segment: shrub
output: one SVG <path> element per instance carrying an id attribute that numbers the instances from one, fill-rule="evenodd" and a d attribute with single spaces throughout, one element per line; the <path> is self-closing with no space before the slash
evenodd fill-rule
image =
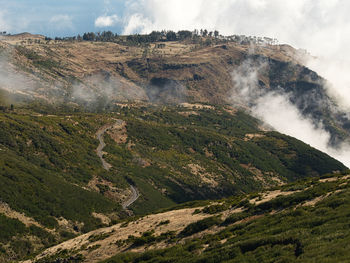
<path id="1" fill-rule="evenodd" d="M 181 236 L 189 236 L 202 231 L 211 227 L 219 224 L 222 222 L 220 218 L 216 216 L 212 216 L 214 217 L 209 217 L 190 224 L 183 229 L 180 233 Z"/>

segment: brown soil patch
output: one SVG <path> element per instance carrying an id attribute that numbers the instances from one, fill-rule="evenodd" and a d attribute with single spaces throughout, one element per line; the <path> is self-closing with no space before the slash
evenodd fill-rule
<path id="1" fill-rule="evenodd" d="M 200 104 L 198 103 L 194 104 L 186 103 L 182 103 L 179 105 L 185 108 L 192 109 L 210 109 L 214 110 L 216 108 L 213 106 Z"/>
<path id="2" fill-rule="evenodd" d="M 317 197 L 311 200 L 307 201 L 306 202 L 301 205 L 303 206 L 315 206 L 315 204 L 316 204 L 324 199 L 328 196 L 330 195 L 328 194 L 326 195 Z"/>
<path id="3" fill-rule="evenodd" d="M 105 189 L 104 190 L 103 194 L 108 198 L 118 203 L 120 203 L 126 200 L 130 197 L 131 193 L 130 189 L 129 188 L 125 189 L 121 189 L 114 186 L 114 184 L 104 179 L 95 176 L 89 181 L 88 185 L 88 189 L 98 192 L 101 192 L 101 188 Z"/>
<path id="4" fill-rule="evenodd" d="M 93 212 L 92 215 L 94 217 L 98 219 L 101 219 L 99 220 L 103 223 L 101 224 L 109 225 L 111 221 L 111 219 L 105 215 L 100 213 Z"/>
<path id="5" fill-rule="evenodd" d="M 201 115 L 197 112 L 193 111 L 190 111 L 186 112 L 178 112 L 178 114 L 184 116 L 185 117 L 189 117 L 191 115 L 197 115 L 195 116 Z"/>
<path id="6" fill-rule="evenodd" d="M 223 108 L 226 112 L 234 116 L 236 114 L 237 110 L 237 109 L 234 108 L 229 106 L 227 106 Z"/>
<path id="7" fill-rule="evenodd" d="M 251 164 L 245 165 L 247 164 L 240 164 L 240 166 L 246 169 L 251 172 L 254 176 L 254 178 L 255 180 L 260 182 L 265 186 L 283 185 L 284 183 L 278 176 L 272 172 L 263 172 L 257 168 L 252 166 Z"/>
<path id="8" fill-rule="evenodd" d="M 255 138 L 262 138 L 266 136 L 264 134 L 260 134 L 256 133 L 257 134 L 246 134 L 244 140 L 245 141 L 249 141 Z"/>
<path id="9" fill-rule="evenodd" d="M 190 170 L 191 173 L 200 177 L 201 180 L 205 183 L 210 185 L 214 187 L 216 187 L 218 186 L 218 182 L 213 178 L 215 177 L 214 175 L 207 172 L 204 168 L 197 164 L 188 164 L 187 166 Z"/>
<path id="10" fill-rule="evenodd" d="M 118 144 L 125 144 L 127 141 L 128 135 L 127 137 L 126 123 L 125 121 L 121 121 L 116 123 L 107 130 L 107 134 Z"/>
<path id="11" fill-rule="evenodd" d="M 347 176 L 339 177 L 333 177 L 321 179 L 318 181 L 323 182 L 333 182 L 339 180 L 345 180 L 350 179 L 350 175 L 345 175 Z"/>
<path id="12" fill-rule="evenodd" d="M 297 190 L 299 191 L 286 191 L 276 190 L 274 191 L 270 191 L 263 193 L 261 197 L 259 198 L 255 198 L 251 200 L 248 200 L 253 204 L 258 205 L 262 203 L 267 202 L 278 197 L 279 196 L 287 196 L 301 191 Z"/>

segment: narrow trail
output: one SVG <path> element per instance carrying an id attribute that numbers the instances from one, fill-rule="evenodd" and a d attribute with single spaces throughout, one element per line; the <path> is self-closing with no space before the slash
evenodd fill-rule
<path id="1" fill-rule="evenodd" d="M 103 157 L 104 154 L 103 149 L 106 145 L 103 138 L 105 132 L 114 127 L 117 127 L 122 125 L 123 124 L 123 120 L 118 119 L 115 124 L 106 126 L 104 126 L 97 131 L 96 134 L 97 138 L 100 142 L 97 148 L 96 147 L 96 152 L 100 159 L 102 163 L 103 168 L 108 171 L 112 166 L 112 165 L 107 162 Z M 130 206 L 138 199 L 140 195 L 139 192 L 136 187 L 130 184 L 130 187 L 132 194 L 130 198 L 122 203 L 123 210 L 124 209 L 126 209 Z"/>

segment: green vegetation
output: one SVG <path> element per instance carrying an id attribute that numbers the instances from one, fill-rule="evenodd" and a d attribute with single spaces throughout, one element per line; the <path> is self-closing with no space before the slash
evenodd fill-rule
<path id="1" fill-rule="evenodd" d="M 25 254 L 18 253 L 20 259 L 36 253 L 42 248 L 72 237 L 77 234 L 98 228 L 103 225 L 101 221 L 93 216 L 93 212 L 111 216 L 112 220 L 129 216 L 122 209 L 120 203 L 113 195 L 133 184 L 138 188 L 140 196 L 130 208 L 136 215 L 174 208 L 192 207 L 199 204 L 208 205 L 208 199 L 231 197 L 219 205 L 207 206 L 202 212 L 213 214 L 242 203 L 242 194 L 278 185 L 279 181 L 291 181 L 346 169 L 341 163 L 295 139 L 273 132 L 262 132 L 258 129 L 259 121 L 240 111 L 232 115 L 222 107 L 215 109 L 194 109 L 197 114 L 186 115 L 187 109 L 175 106 L 161 107 L 149 106 L 126 109 L 115 107 L 113 113 L 96 114 L 78 112 L 73 113 L 71 108 L 60 108 L 53 111 L 52 107 L 32 104 L 31 109 L 18 106 L 7 108 L 0 114 L 0 199 L 14 210 L 23 213 L 40 223 L 43 227 L 26 227 L 20 222 L 6 218 L 0 218 L 2 227 L 7 230 L 0 234 L 0 247 L 5 248 L 5 256 L 22 248 Z M 109 171 L 104 170 L 95 151 L 98 144 L 95 133 L 102 125 L 114 123 L 116 117 L 126 121 L 127 143 L 118 145 L 106 132 L 104 138 L 107 146 L 103 149 L 107 153 L 104 158 L 113 166 Z M 297 197 L 291 201 L 282 200 L 279 203 L 253 207 L 246 203 L 249 213 L 255 214 L 260 211 L 283 208 L 320 193 L 312 193 L 306 197 Z M 189 235 L 220 223 L 216 217 L 189 226 L 181 235 Z M 167 237 L 143 236 L 134 244 L 156 242 L 160 239 L 170 239 Z M 72 229 L 68 231 L 57 224 L 61 217 L 69 221 Z M 27 236 L 38 236 L 37 246 L 29 245 Z M 56 238 L 46 234 L 45 226 L 57 232 Z M 246 134 L 261 134 L 248 140 Z M 231 219 L 223 224 L 227 224 L 239 219 Z M 98 240 L 104 236 L 92 237 Z M 40 114 L 33 109 L 40 109 Z"/>
<path id="2" fill-rule="evenodd" d="M 158 250 L 150 250 L 142 254 L 133 253 L 121 254 L 105 261 L 109 263 L 119 262 L 254 262 L 258 261 L 263 262 L 347 262 L 350 256 L 349 252 L 350 234 L 348 230 L 350 212 L 350 185 L 347 179 L 331 182 L 315 182 L 312 187 L 302 192 L 297 192 L 289 196 L 280 197 L 258 206 L 246 212 L 231 215 L 221 226 L 226 226 L 223 230 L 215 234 L 205 235 L 199 239 L 188 239 L 184 245 L 175 245 L 166 249 Z M 300 206 L 305 200 L 311 200 L 318 196 L 324 196 L 315 206 Z M 189 225 L 191 229 L 202 221 Z M 272 207 L 279 210 L 270 213 Z M 220 225 L 220 221 L 209 225 Z M 300 181 L 297 183 L 303 185 L 306 181 Z M 244 218 L 244 222 L 236 223 Z M 203 230 L 205 227 L 195 229 Z M 194 233 L 199 231 L 190 231 Z"/>
<path id="3" fill-rule="evenodd" d="M 97 194 L 83 189 L 77 185 L 85 185 L 91 178 L 94 173 L 99 174 L 103 172 L 100 166 L 99 160 L 94 151 L 96 141 L 93 137 L 93 133 L 85 127 L 91 128 L 82 118 L 79 127 L 72 125 L 73 121 L 69 119 L 63 120 L 58 117 L 38 117 L 15 114 L 5 114 L 0 117 L 0 141 L 1 149 L 0 153 L 1 199 L 13 209 L 23 212 L 32 217 L 44 225 L 51 228 L 57 226 L 56 218 L 62 217 L 75 221 L 84 222 L 84 231 L 88 231 L 101 223 L 90 215 L 92 211 L 101 212 L 111 211 L 121 208 L 117 205 Z M 81 134 L 85 129 L 85 135 Z"/>
<path id="4" fill-rule="evenodd" d="M 149 245 L 166 240 L 173 238 L 176 236 L 176 233 L 171 231 L 165 232 L 158 236 L 154 236 L 154 232 L 152 231 L 147 231 L 149 232 L 145 232 L 139 237 L 129 236 L 127 242 L 132 243 L 132 247 L 136 247 L 144 245 Z"/>
<path id="5" fill-rule="evenodd" d="M 32 61 L 33 65 L 41 69 L 52 70 L 56 68 L 60 68 L 61 67 L 59 63 L 55 61 L 44 57 L 39 55 L 33 51 L 26 48 L 22 46 L 16 46 L 16 49 L 19 53 L 20 54 L 24 56 L 28 59 Z"/>
<path id="6" fill-rule="evenodd" d="M 222 222 L 221 221 L 218 216 L 212 216 L 214 217 L 209 217 L 201 220 L 194 223 L 192 223 L 185 227 L 183 231 L 181 231 L 180 236 L 189 236 L 207 229 L 215 225 L 217 225 Z"/>

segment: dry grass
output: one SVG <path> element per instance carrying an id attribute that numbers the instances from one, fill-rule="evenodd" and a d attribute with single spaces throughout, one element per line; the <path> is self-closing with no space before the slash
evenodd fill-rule
<path id="1" fill-rule="evenodd" d="M 26 214 L 20 213 L 12 209 L 11 208 L 9 205 L 3 202 L 0 202 L 0 213 L 6 216 L 7 217 L 14 219 L 16 219 L 23 223 L 26 227 L 30 227 L 32 225 L 39 227 L 51 233 L 55 233 L 55 231 L 47 228 L 42 225 L 39 223 L 34 219 L 25 215 Z"/>

